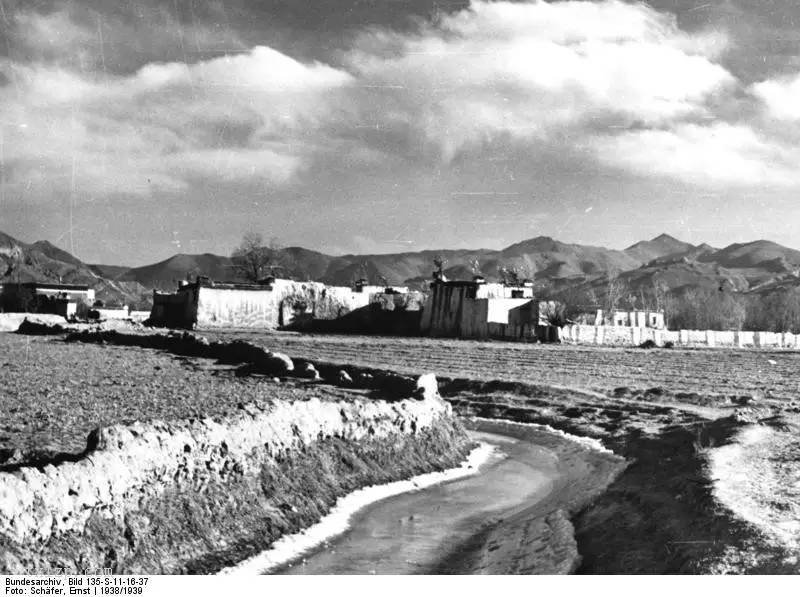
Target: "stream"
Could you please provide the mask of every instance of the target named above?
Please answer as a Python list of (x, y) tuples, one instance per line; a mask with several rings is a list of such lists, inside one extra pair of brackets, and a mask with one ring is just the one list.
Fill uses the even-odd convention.
[(430, 573), (445, 556), (450, 557), (479, 533), (496, 524), (507, 514), (532, 506), (549, 495), (560, 476), (557, 457), (550, 451), (530, 441), (488, 431), (470, 431), (472, 439), (495, 446), (495, 452), (475, 475), (387, 498), (366, 507), (355, 514), (347, 531), (291, 562), (273, 571), (274, 574), (413, 574)]

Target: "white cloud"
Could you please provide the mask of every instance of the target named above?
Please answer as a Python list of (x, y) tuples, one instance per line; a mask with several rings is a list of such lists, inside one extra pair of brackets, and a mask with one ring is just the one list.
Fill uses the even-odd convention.
[(774, 140), (760, 137), (749, 126), (716, 123), (709, 125), (681, 124), (669, 130), (647, 130), (631, 131), (612, 137), (596, 137), (589, 144), (601, 161), (614, 167), (622, 168), (643, 176), (663, 176), (702, 185), (755, 185), (792, 186), (800, 184), (800, 173), (796, 166), (800, 158), (800, 148), (784, 145)]
[(221, 57), (192, 64), (175, 63), (149, 64), (130, 76), (109, 77), (101, 73), (81, 74), (53, 66), (0, 62), (10, 84), (0, 89), (0, 121), (3, 127), (4, 157), (14, 178), (6, 177), (9, 182), (42, 180), (37, 171), (45, 172), (62, 187), (66, 178), (82, 192), (148, 194), (154, 191), (182, 191), (193, 178), (215, 178), (228, 182), (255, 180), (284, 185), (304, 166), (315, 145), (308, 135), (333, 117), (331, 95), (351, 81), (349, 74), (325, 65), (300, 63), (270, 48), (257, 47), (245, 54)]
[[(434, 148), (446, 162), (461, 153), (477, 154), (493, 142), (510, 143), (536, 150), (545, 147), (572, 152), (611, 168), (643, 177), (669, 178), (701, 186), (738, 185), (794, 186), (800, 184), (795, 165), (800, 153), (793, 142), (732, 105), (742, 101), (741, 83), (718, 62), (730, 43), (723, 31), (688, 33), (680, 29), (673, 15), (656, 11), (643, 3), (605, 2), (473, 2), (469, 8), (423, 25), (413, 35), (380, 30), (362, 35), (348, 56), (348, 66), (371, 93), (377, 107), (369, 117), (391, 131), (404, 131), (409, 144), (424, 154)], [(789, 86), (763, 85), (755, 90), (772, 101), (773, 112), (800, 119), (800, 77)]]
[[(292, 184), (298, 177), (335, 160), (365, 170), (401, 156), (427, 161), (438, 155), (445, 163), (462, 153), (480, 154), (489, 143), (513, 144), (518, 148), (584, 150), (583, 157), (642, 176), (665, 176), (698, 184), (798, 184), (791, 168), (796, 151), (790, 142), (777, 140), (776, 133), (756, 133), (752, 122), (723, 122), (714, 112), (739, 91), (740, 83), (717, 61), (729, 44), (724, 32), (682, 32), (673, 17), (642, 4), (617, 1), (495, 2), (475, 1), (468, 8), (422, 24), (412, 33), (380, 29), (361, 33), (342, 56), (343, 67), (300, 61), (266, 46), (195, 62), (151, 62), (126, 75), (108, 74), (100, 68), (81, 70), (53, 59), (40, 58), (26, 63), (1, 60), (0, 115), (7, 183), (34, 183), (62, 189), (66, 182), (81, 192), (149, 195), (155, 192), (189, 192), (194, 182)], [(33, 48), (88, 47), (97, 40), (62, 11), (44, 17), (26, 13), (15, 22)], [(777, 118), (800, 119), (800, 78), (761, 83), (751, 90)]]
[(763, 103), (767, 117), (787, 121), (795, 121), (800, 120), (800, 74), (768, 80), (752, 85), (751, 92)]
[(643, 124), (657, 126), (683, 117), (708, 115), (707, 101), (736, 82), (724, 68), (712, 60), (725, 47), (725, 36), (701, 34), (692, 36), (680, 31), (673, 18), (642, 5), (619, 2), (569, 2), (549, 3), (473, 2), (469, 9), (450, 15), (410, 36), (384, 31), (373, 32), (360, 37), (347, 63), (370, 88), (384, 89), (394, 109), (385, 115), (390, 125), (415, 128), (426, 142), (438, 145), (446, 158), (501, 134), (530, 142), (596, 126)]

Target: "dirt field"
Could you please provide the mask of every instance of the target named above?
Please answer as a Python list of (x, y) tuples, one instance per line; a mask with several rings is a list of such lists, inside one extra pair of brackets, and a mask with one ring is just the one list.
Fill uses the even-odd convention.
[[(351, 363), (402, 371), (432, 371), (445, 380), (443, 392), (461, 415), (544, 424), (580, 436), (595, 438), (629, 460), (629, 466), (596, 502), (572, 519), (582, 563), (578, 573), (800, 573), (800, 549), (795, 541), (786, 539), (787, 532), (796, 535), (800, 498), (796, 458), (797, 444), (800, 353), (735, 350), (656, 350), (469, 342), (452, 340), (306, 336), (279, 334), (227, 333), (217, 338), (242, 338), (294, 356), (336, 363)], [(758, 450), (746, 441), (757, 432)]]
[(14, 450), (20, 450), (26, 457), (45, 457), (60, 452), (77, 453), (85, 448), (87, 434), (97, 426), (136, 420), (214, 417), (236, 409), (238, 404), (271, 398), (300, 400), (313, 396), (343, 398), (353, 394), (331, 386), (315, 386), (312, 390), (300, 382), (276, 383), (265, 377), (235, 377), (233, 368), (205, 359), (190, 359), (143, 348), (88, 344), (66, 344), (60, 336), (24, 336), (0, 332), (0, 466), (14, 457)]
[[(210, 340), (245, 340), (335, 373), (338, 367), (321, 367), (326, 363), (416, 374), (435, 372), (443, 394), (460, 415), (540, 424), (599, 441), (630, 462), (627, 468), (599, 499), (572, 519), (583, 563), (578, 572), (607, 573), (799, 572), (800, 548), (785, 535), (795, 532), (800, 503), (796, 466), (800, 352), (763, 351), (632, 349), (353, 336), (314, 336), (283, 333), (199, 332)], [(353, 395), (350, 390), (293, 379), (276, 382), (206, 358), (182, 357), (160, 350), (81, 340), (65, 344), (63, 336), (35, 337), (4, 334), (0, 336), (0, 368), (3, 380), (0, 409), (9, 415), (0, 422), (0, 447), (48, 452), (81, 450), (87, 431), (98, 425), (133, 419), (209, 416), (255, 399)], [(111, 335), (107, 341), (125, 343), (125, 338)]]
[(697, 403), (701, 398), (733, 398), (757, 396), (789, 402), (800, 397), (800, 352), (780, 351), (705, 349), (653, 349), (504, 343), (422, 338), (398, 338), (359, 336), (319, 336), (282, 333), (228, 332), (200, 332), (210, 338), (228, 339), (241, 338), (290, 355), (328, 362), (358, 364), (414, 373), (429, 371), (441, 376), (486, 380), (493, 379), (585, 389), (619, 396), (649, 391), (650, 395), (671, 394), (681, 401)]

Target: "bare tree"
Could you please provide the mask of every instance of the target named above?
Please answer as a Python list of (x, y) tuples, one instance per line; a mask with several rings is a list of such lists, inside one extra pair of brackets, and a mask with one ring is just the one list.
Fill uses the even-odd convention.
[(240, 275), (249, 281), (256, 282), (263, 279), (267, 275), (275, 276), (276, 271), (284, 269), (282, 253), (282, 248), (275, 238), (270, 239), (269, 244), (265, 244), (263, 236), (259, 233), (250, 231), (244, 235), (241, 243), (234, 251), (231, 257), (235, 268)]
[(433, 258), (433, 262), (436, 269), (434, 272), (434, 277), (437, 277), (439, 279), (443, 279), (444, 276), (443, 273), (444, 268), (448, 261), (443, 255), (439, 254)]
[(591, 305), (594, 309), (599, 305), (599, 301), (596, 293), (594, 288), (590, 286), (585, 291), (585, 300), (586, 304)]
[(569, 322), (566, 305), (557, 301), (552, 300), (550, 301), (540, 301), (539, 305), (540, 307), (540, 320), (545, 320), (549, 325), (557, 327), (563, 327)]
[(659, 311), (663, 311), (666, 309), (669, 298), (668, 296), (669, 288), (667, 284), (662, 280), (653, 280), (653, 288), (652, 292), (654, 301), (655, 310)]
[(608, 314), (612, 314), (619, 307), (621, 302), (627, 291), (626, 286), (619, 278), (609, 278), (606, 288), (606, 293), (605, 310)]
[(530, 264), (524, 263), (519, 266), (516, 269), (519, 279), (523, 282), (527, 280), (532, 281), (534, 280), (536, 271), (534, 266)]
[(722, 292), (715, 289), (701, 288), (688, 288), (667, 305), (666, 315), (669, 325), (678, 329), (721, 330), (741, 330), (747, 318), (746, 297), (734, 293)]
[(474, 276), (481, 276), (481, 268), (479, 258), (475, 257), (468, 262), (471, 271)]
[(369, 265), (367, 261), (364, 261), (359, 264), (357, 271), (358, 280), (362, 280), (369, 284), (370, 279), (369, 272)]
[(514, 286), (520, 286), (521, 280), (519, 269), (515, 266), (511, 265), (509, 266), (500, 266), (498, 269), (498, 273), (503, 284)]
[(764, 330), (778, 332), (791, 332), (796, 333), (800, 332), (800, 293), (797, 288), (784, 289), (765, 295), (758, 294), (748, 296), (745, 303), (747, 313), (745, 325), (745, 329), (756, 330)]

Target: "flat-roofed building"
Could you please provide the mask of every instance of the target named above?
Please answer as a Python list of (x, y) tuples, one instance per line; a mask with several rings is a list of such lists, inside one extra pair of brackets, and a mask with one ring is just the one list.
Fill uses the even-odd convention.
[(548, 315), (552, 304), (535, 300), (532, 286), (527, 284), (517, 286), (498, 283), (485, 283), (481, 277), (470, 281), (449, 281), (438, 279), (433, 282), (423, 310), (421, 325), (421, 334), (439, 337), (455, 337), (481, 339), (488, 338), (533, 340), (550, 338)]

